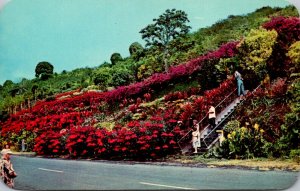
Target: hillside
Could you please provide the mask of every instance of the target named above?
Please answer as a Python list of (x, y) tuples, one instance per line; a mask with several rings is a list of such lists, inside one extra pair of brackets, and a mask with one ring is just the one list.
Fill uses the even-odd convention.
[[(230, 121), (225, 128), (228, 132), (226, 141), (216, 155), (221, 157), (232, 158), (239, 157), (243, 158), (256, 157), (287, 156), (299, 155), (299, 134), (293, 133), (299, 126), (299, 106), (297, 102), (299, 98), (299, 56), (300, 22), (298, 17), (280, 17), (280, 15), (296, 15), (295, 10), (290, 7), (283, 9), (263, 8), (245, 16), (230, 16), (227, 20), (221, 21), (207, 29), (202, 29), (183, 40), (191, 47), (184, 47), (182, 51), (176, 50), (171, 59), (177, 60), (166, 73), (152, 73), (160, 71), (153, 70), (142, 78), (119, 84), (114, 89), (106, 91), (98, 91), (106, 85), (112, 85), (111, 82), (102, 84), (92, 91), (82, 90), (80, 83), (91, 83), (93, 76), (79, 78), (92, 72), (103, 75), (101, 72), (113, 71), (119, 67), (126, 68), (134, 58), (130, 57), (111, 67), (102, 66), (94, 69), (80, 69), (70, 72), (65, 72), (45, 81), (34, 80), (38, 87), (46, 87), (51, 84), (52, 90), (49, 98), (48, 90), (37, 90), (44, 93), (30, 95), (37, 99), (47, 95), (47, 99), (37, 101), (32, 107), (30, 99), (18, 112), (11, 110), (12, 114), (1, 121), (1, 144), (11, 143), (17, 151), (21, 140), (26, 139), (29, 150), (34, 150), (40, 155), (99, 158), (120, 159), (155, 159), (180, 152), (178, 141), (190, 127), (190, 118), (200, 120), (206, 115), (209, 104), (216, 105), (227, 95), (235, 90), (236, 83), (232, 76), (235, 69), (239, 69), (244, 78), (246, 88), (250, 91), (264, 81), (258, 93), (247, 95), (245, 104), (241, 106), (234, 115), (235, 121)], [(249, 140), (262, 140), (256, 145), (244, 143), (250, 147), (245, 149), (237, 143), (244, 139), (245, 131)], [(145, 69), (153, 50), (149, 49), (144, 56), (136, 63), (146, 63), (139, 66)], [(59, 94), (54, 94), (63, 90), (53, 90), (62, 86), (66, 92)], [(243, 135), (236, 139), (231, 139), (232, 135)], [(262, 115), (261, 111), (269, 110), (269, 114)], [(24, 80), (24, 89), (29, 82)], [(263, 153), (257, 149), (266, 148)], [(10, 104), (1, 107), (10, 108)], [(73, 83), (70, 79), (79, 80)], [(251, 125), (245, 126), (248, 121)], [(15, 101), (14, 106), (18, 105)]]
[[(47, 80), (41, 80), (38, 78), (31, 80), (24, 78), (20, 83), (14, 83), (9, 80), (0, 85), (0, 97), (2, 100), (0, 103), (0, 112), (3, 116), (7, 113), (13, 113), (25, 107), (29, 107), (33, 106), (36, 100), (41, 100), (47, 98), (51, 99), (52, 96), (59, 93), (80, 89), (96, 89), (101, 90), (112, 89), (109, 87), (114, 87), (142, 81), (155, 73), (163, 71), (162, 65), (159, 60), (162, 56), (162, 52), (153, 48), (144, 48), (138, 43), (133, 43), (128, 50), (132, 53), (130, 57), (121, 59), (115, 64), (105, 62), (98, 67), (92, 68), (79, 68), (72, 71), (64, 71), (59, 74), (55, 73), (52, 77)], [(224, 43), (232, 41), (238, 41), (250, 32), (251, 29), (259, 27), (264, 22), (268, 21), (273, 16), (299, 16), (296, 8), (292, 6), (284, 8), (274, 8), (266, 7), (259, 9), (252, 13), (246, 15), (236, 16), (231, 15), (226, 19), (218, 22), (210, 27), (200, 29), (196, 32), (188, 34), (185, 38), (181, 38), (170, 43), (171, 48), (171, 55), (168, 61), (173, 65), (177, 65), (211, 51), (215, 50)], [(137, 48), (138, 52), (132, 52), (130, 49), (132, 46)], [(34, 70), (32, 75), (34, 77)]]

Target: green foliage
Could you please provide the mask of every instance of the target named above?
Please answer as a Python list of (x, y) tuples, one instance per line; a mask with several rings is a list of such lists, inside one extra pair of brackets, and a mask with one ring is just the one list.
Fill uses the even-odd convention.
[(297, 72), (299, 75), (300, 65), (300, 41), (298, 41), (296, 42), (291, 45), (287, 54), (291, 60), (293, 65), (295, 65), (290, 68), (291, 73), (294, 75), (296, 75)]
[(97, 71), (94, 75), (95, 76), (93, 80), (93, 81), (95, 85), (106, 86), (109, 82), (111, 74), (111, 69), (109, 68), (101, 68), (101, 69)]
[(48, 62), (44, 61), (43, 62), (39, 62), (36, 67), (35, 70), (35, 76), (37, 77), (41, 77), (42, 80), (45, 80), (49, 78), (53, 73), (53, 69), (54, 69), (53, 65)]
[(240, 122), (237, 120), (232, 120), (234, 121), (230, 121), (225, 125), (224, 130), (225, 132), (229, 133), (234, 131), (240, 128)]
[(13, 86), (15, 84), (10, 80), (6, 80), (3, 84), (3, 88), (5, 88)]
[(145, 79), (146, 78), (150, 76), (154, 73), (162, 72), (163, 71), (163, 67), (162, 66), (157, 60), (154, 56), (148, 56), (143, 59), (144, 60), (139, 61), (139, 64), (137, 76), (139, 80)]
[(118, 69), (120, 70), (116, 70), (112, 75), (110, 85), (117, 87), (118, 86), (128, 85), (132, 80), (132, 76), (130, 75), (128, 70), (124, 69)]
[(227, 138), (223, 141), (221, 146), (219, 150), (218, 149), (219, 154), (225, 158), (240, 158), (245, 159), (257, 157), (266, 157), (267, 155), (267, 147), (266, 149), (267, 142), (264, 138), (263, 135), (264, 131), (263, 130), (259, 128), (258, 124), (256, 124), (250, 129), (244, 127), (240, 128), (236, 128), (236, 126), (230, 124), (230, 126), (232, 126), (234, 130), (230, 131), (230, 132), (227, 136)]
[(228, 75), (230, 75), (234, 73), (233, 68), (237, 68), (236, 67), (238, 64), (238, 59), (237, 61), (236, 57), (232, 57), (234, 58), (221, 58), (219, 62), (215, 65), (216, 73), (216, 78), (218, 83), (220, 83), (225, 79), (226, 79)]
[(171, 40), (186, 34), (189, 32), (190, 27), (185, 24), (189, 21), (187, 15), (184, 11), (180, 10), (173, 9), (171, 10), (167, 9), (165, 12), (156, 19), (153, 19), (154, 23), (147, 26), (140, 31), (141, 35), (142, 33), (142, 37), (146, 42), (146, 46), (151, 46), (166, 47), (167, 45)]
[(111, 56), (110, 61), (111, 59), (111, 64), (114, 65), (116, 65), (120, 60), (121, 62), (123, 58), (122, 57), (120, 54), (121, 53), (113, 53)]
[(139, 43), (137, 42), (135, 42), (131, 44), (129, 48), (130, 55), (132, 56), (135, 61), (137, 61), (142, 57), (145, 55), (143, 46)]
[(170, 55), (169, 59), (169, 63), (172, 65), (177, 65), (185, 61), (195, 57), (199, 55), (200, 54), (194, 53), (196, 54), (186, 53), (195, 46), (195, 40), (190, 37), (192, 36), (188, 35), (184, 35), (186, 36), (179, 37), (173, 40), (169, 43), (169, 49), (168, 51)]
[(265, 75), (266, 71), (266, 63), (267, 59), (271, 56), (274, 44), (275, 44), (277, 36), (277, 32), (275, 30), (269, 31), (265, 30), (267, 29), (262, 29), (255, 30), (251, 30), (249, 34), (241, 42), (238, 46), (239, 53), (239, 57), (241, 61), (241, 65), (243, 69), (252, 70), (262, 78)]
[(113, 65), (111, 63), (104, 61), (106, 62), (104, 62), (98, 67), (100, 68), (111, 67)]
[(187, 15), (184, 11), (180, 10), (172, 9), (173, 10), (167, 9), (165, 12), (156, 19), (153, 19), (154, 23), (155, 24), (150, 24), (141, 30), (140, 33), (142, 34), (142, 38), (146, 41), (146, 46), (153, 46), (163, 51), (163, 60), (165, 67), (165, 71), (167, 71), (169, 66), (167, 65), (169, 64), (167, 59), (168, 59), (170, 55), (170, 51), (168, 45), (171, 41), (179, 37), (186, 35), (189, 31), (191, 27), (185, 23), (189, 22)]
[(291, 17), (299, 17), (299, 12), (295, 6), (289, 5), (291, 6), (284, 7), (286, 8), (279, 10), (276, 14), (275, 12), (274, 16), (278, 16)]
[(281, 147), (279, 149), (285, 152), (282, 154), (288, 155), (288, 153), (285, 153), (292, 149), (296, 149), (299, 148), (300, 144), (299, 142), (300, 138), (300, 128), (299, 130), (300, 124), (300, 115), (299, 117), (300, 109), (300, 80), (296, 79), (290, 86), (289, 89), (288, 93), (289, 93), (291, 97), (290, 104), (291, 111), (286, 114), (285, 117), (285, 122), (281, 127), (282, 132), (283, 130), (283, 135), (280, 139), (278, 143)]
[(295, 161), (299, 163), (300, 163), (300, 149), (294, 149), (296, 150), (291, 150), (289, 156), (291, 158)]

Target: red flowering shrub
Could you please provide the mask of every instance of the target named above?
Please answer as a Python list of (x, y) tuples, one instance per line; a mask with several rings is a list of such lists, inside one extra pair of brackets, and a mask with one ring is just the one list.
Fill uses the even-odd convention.
[(269, 30), (275, 29), (277, 31), (278, 35), (278, 42), (279, 42), (281, 46), (285, 46), (287, 48), (293, 43), (300, 40), (300, 19), (296, 17), (281, 17), (283, 16), (274, 18), (270, 21), (264, 24), (263, 23), (263, 27)]
[(274, 97), (280, 97), (284, 95), (285, 93), (286, 95), (287, 90), (287, 86), (286, 79), (278, 78), (277, 80), (273, 82), (270, 88), (271, 96)]
[(148, 93), (144, 94), (143, 98), (144, 97), (146, 102), (149, 102), (151, 99), (151, 94), (149, 93)]
[(61, 144), (62, 138), (63, 140), (62, 134), (61, 134), (51, 130), (49, 131), (44, 132), (35, 139), (34, 151), (37, 152), (38, 155), (60, 155), (64, 153), (64, 149), (62, 145)]
[(93, 127), (75, 127), (70, 129), (70, 133), (66, 141), (66, 148), (69, 152), (72, 157), (77, 157), (94, 156), (95, 147), (97, 146), (97, 138), (95, 134), (95, 128)]

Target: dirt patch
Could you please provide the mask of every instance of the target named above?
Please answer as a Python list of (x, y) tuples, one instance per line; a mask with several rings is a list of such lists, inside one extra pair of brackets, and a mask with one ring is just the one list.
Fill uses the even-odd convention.
[(267, 159), (263, 160), (253, 159), (250, 159), (246, 160), (234, 160), (218, 161), (208, 162), (207, 164), (211, 165), (220, 166), (241, 166), (251, 168), (255, 168), (259, 170), (265, 171), (272, 170), (285, 170), (296, 171), (300, 171), (300, 164), (291, 160), (269, 160)]
[(235, 168), (244, 169), (253, 169), (263, 171), (277, 170), (292, 171), (300, 171), (300, 163), (292, 160), (290, 159), (268, 159), (264, 158), (250, 159), (243, 160), (237, 159), (232, 160), (222, 159), (203, 158), (202, 156), (184, 156), (180, 157), (171, 157), (166, 159), (166, 161), (180, 163), (184, 165), (189, 165), (193, 166), (197, 164), (200, 164), (209, 167)]

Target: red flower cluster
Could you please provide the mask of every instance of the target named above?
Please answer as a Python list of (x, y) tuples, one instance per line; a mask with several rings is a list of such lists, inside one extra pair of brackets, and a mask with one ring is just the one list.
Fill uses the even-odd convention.
[(270, 21), (264, 24), (263, 27), (269, 30), (273, 30), (272, 29), (276, 30), (279, 36), (278, 37), (278, 41), (282, 47), (283, 46), (288, 47), (293, 43), (300, 40), (300, 19), (296, 17), (290, 17), (288, 18), (284, 17), (275, 17)]
[[(90, 126), (82, 127), (74, 127), (67, 131), (59, 132), (50, 131), (44, 132), (38, 137), (36, 139), (36, 144), (34, 149), (38, 154), (49, 155), (65, 154), (69, 153), (71, 157), (83, 157), (106, 158), (121, 158), (140, 159), (161, 157), (175, 152), (178, 148), (176, 140), (180, 134), (180, 130), (177, 128), (171, 128), (164, 124), (161, 117), (154, 117), (150, 120), (141, 124), (136, 121), (129, 124), (128, 128), (117, 125), (111, 132), (105, 129), (96, 129)], [(170, 122), (174, 124), (174, 120)]]

